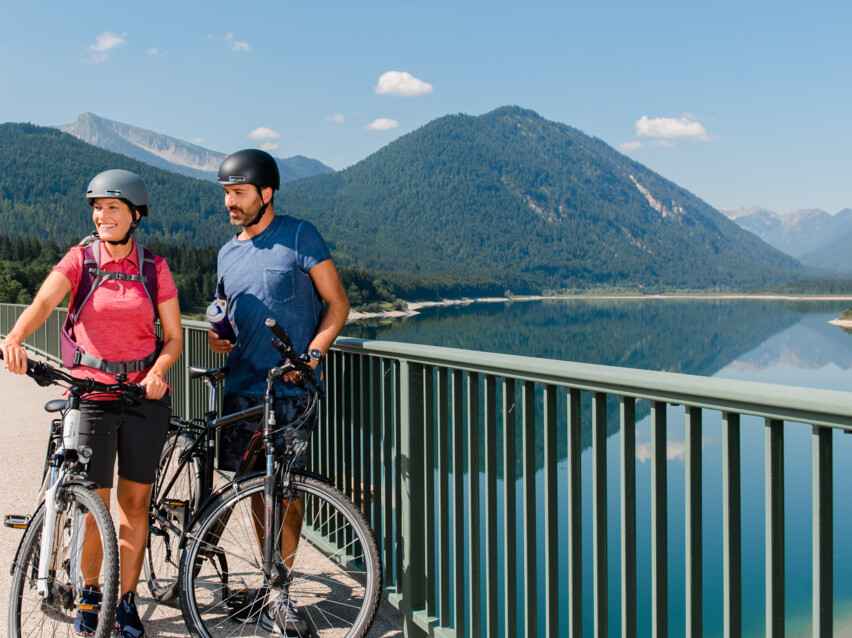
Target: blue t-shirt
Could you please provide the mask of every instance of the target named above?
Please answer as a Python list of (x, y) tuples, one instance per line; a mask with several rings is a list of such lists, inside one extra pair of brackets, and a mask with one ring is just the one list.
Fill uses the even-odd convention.
[[(233, 394), (258, 397), (264, 395), (266, 374), (269, 369), (283, 363), (270, 342), (273, 336), (264, 323), (267, 318), (273, 317), (290, 336), (298, 353), (305, 352), (319, 325), (323, 309), (321, 299), (308, 273), (316, 265), (331, 258), (330, 252), (316, 228), (310, 222), (277, 215), (265, 230), (254, 238), (239, 240), (236, 236), (221, 248), (218, 257), (217, 297), (225, 297), (228, 302), (228, 313), (237, 333), (237, 341), (226, 362), (231, 369), (225, 381), (226, 391)], [(297, 385), (277, 382), (277, 396), (293, 396), (305, 393)]]

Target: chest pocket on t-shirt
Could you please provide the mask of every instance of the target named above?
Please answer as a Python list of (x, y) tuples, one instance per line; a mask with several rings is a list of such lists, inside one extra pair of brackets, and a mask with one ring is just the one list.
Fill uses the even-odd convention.
[(295, 293), (294, 271), (290, 270), (274, 269), (268, 268), (264, 270), (264, 291), (267, 302), (273, 307), (282, 305), (292, 300)]

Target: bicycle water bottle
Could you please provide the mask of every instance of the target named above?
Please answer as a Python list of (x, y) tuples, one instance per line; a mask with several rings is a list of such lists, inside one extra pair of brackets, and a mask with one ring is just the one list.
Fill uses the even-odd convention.
[(236, 336), (227, 313), (227, 301), (223, 299), (216, 299), (207, 309), (206, 314), (206, 318), (214, 332), (221, 338), (229, 341), (232, 343), (236, 343)]

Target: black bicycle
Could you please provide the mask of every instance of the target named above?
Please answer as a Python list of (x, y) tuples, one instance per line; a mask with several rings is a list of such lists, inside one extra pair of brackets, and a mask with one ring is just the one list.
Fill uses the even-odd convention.
[[(116, 393), (128, 400), (141, 400), (145, 392), (144, 387), (126, 381), (126, 376), (118, 375), (116, 384), (104, 384), (89, 378), (78, 379), (45, 363), (28, 361), (27, 374), (42, 386), (55, 385), (68, 387), (68, 398), (49, 401), (44, 408), (51, 413), (60, 413), (61, 418), (52, 420), (41, 487), (33, 515), (7, 515), (4, 520), (5, 526), (25, 530), (12, 565), (8, 615), (8, 635), (12, 637), (73, 635), (73, 626), (78, 610), (97, 613), (97, 621), (94, 636), (104, 638), (112, 635), (118, 594), (118, 552), (114, 525), (107, 506), (95, 490), (98, 486), (88, 478), (87, 467), (93, 451), (88, 446), (79, 444), (81, 396), (92, 393)], [(86, 584), (98, 583), (102, 598), (97, 604), (84, 594)]]
[[(321, 636), (364, 636), (375, 618), (382, 592), (382, 572), (376, 540), (362, 512), (324, 477), (292, 468), (292, 461), (308, 443), (306, 439), (280, 450), (275, 434), (280, 426), (297, 429), (311, 424), (320, 394), (312, 369), (296, 352), (284, 330), (271, 319), (266, 321), (276, 338), (272, 342), (285, 364), (268, 371), (264, 404), (238, 413), (216, 418), (217, 387), (228, 370), (190, 368), (190, 378), (203, 379), (209, 386), (209, 409), (203, 420), (191, 421), (175, 419), (162, 458), (151, 504), (151, 531), (144, 569), (151, 592), (161, 601), (173, 600), (178, 594), (186, 626), (194, 636), (267, 636), (276, 629), (282, 633)], [(214, 476), (212, 449), (216, 430), (223, 426), (263, 417), (261, 433), (254, 439), (234, 479), (211, 494)], [(274, 384), (290, 371), (297, 370), (310, 399), (310, 409), (292, 423), (276, 424)], [(265, 458), (265, 471), (244, 474), (258, 454)]]

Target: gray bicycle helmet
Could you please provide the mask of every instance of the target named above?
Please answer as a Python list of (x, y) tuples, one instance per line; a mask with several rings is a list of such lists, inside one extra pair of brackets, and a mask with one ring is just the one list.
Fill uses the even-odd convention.
[(244, 149), (227, 156), (219, 168), (217, 180), (219, 184), (230, 185), (245, 183), (253, 184), (259, 191), (263, 188), (270, 187), (274, 190), (278, 190), (280, 186), (280, 175), (277, 163), (273, 157), (264, 151), (256, 149)]
[(145, 182), (138, 176), (132, 172), (120, 169), (111, 169), (103, 172), (95, 176), (90, 182), (87, 188), (86, 198), (90, 206), (94, 204), (94, 198), (116, 198), (125, 200), (143, 216), (147, 215), (149, 203), (149, 196)]

